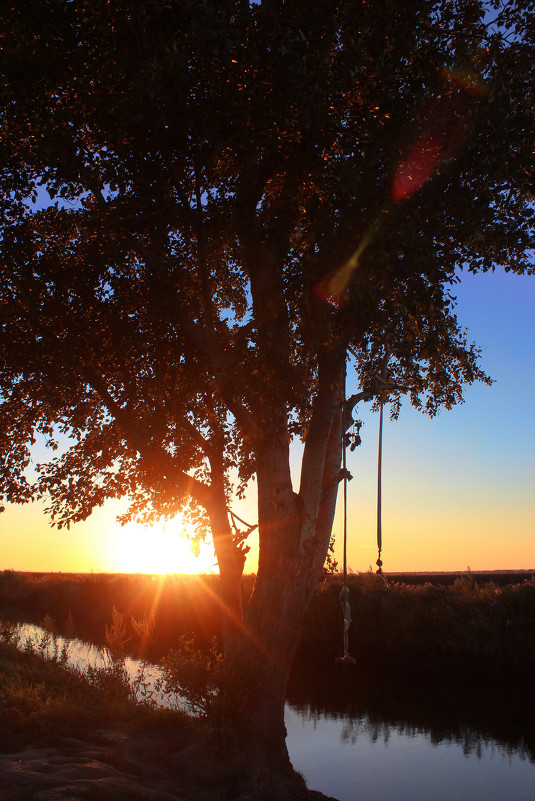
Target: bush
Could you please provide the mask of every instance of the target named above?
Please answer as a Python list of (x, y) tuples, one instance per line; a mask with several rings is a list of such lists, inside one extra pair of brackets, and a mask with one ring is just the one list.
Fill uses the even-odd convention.
[[(396, 661), (417, 664), (449, 664), (453, 666), (528, 674), (535, 666), (535, 580), (515, 585), (497, 586), (491, 582), (479, 587), (475, 573), (468, 572), (447, 586), (394, 584), (387, 586), (381, 576), (371, 572), (350, 575), (348, 580), (353, 621), (349, 630), (349, 651), (360, 660)], [(130, 654), (157, 661), (171, 650), (177, 651), (194, 637), (195, 646), (204, 657), (210, 652), (215, 638), (220, 638), (220, 611), (216, 601), (218, 576), (191, 577), (180, 576), (21, 574), (5, 570), (0, 576), (0, 598), (11, 597), (20, 604), (15, 610), (25, 618), (39, 623), (46, 611), (54, 619), (53, 630), (68, 636), (72, 633), (74, 617), (78, 634), (96, 644), (107, 646), (119, 655)], [(339, 597), (343, 582), (340, 573), (326, 577), (318, 587), (306, 612), (300, 654), (307, 659), (331, 661), (343, 653), (343, 620)], [(243, 578), (243, 595), (246, 603), (254, 583), (254, 575)], [(185, 665), (191, 664), (191, 653), (185, 660)]]
[[(387, 584), (380, 576), (372, 573), (349, 575), (348, 583), (353, 621), (349, 630), (349, 653), (360, 660), (455, 667), (460, 669), (511, 672), (527, 677), (535, 668), (535, 584), (533, 580), (500, 588), (492, 585), (480, 588), (472, 575), (460, 578), (451, 586)], [(332, 661), (343, 653), (343, 618), (339, 598), (342, 582), (341, 576), (332, 576), (320, 585), (306, 613), (300, 654), (307, 659)]]
[(194, 714), (205, 717), (209, 714), (213, 700), (216, 696), (222, 677), (222, 656), (215, 637), (208, 651), (202, 651), (196, 645), (193, 637), (183, 636), (179, 640), (178, 646), (170, 651), (160, 662), (163, 673), (163, 677), (157, 686), (158, 690), (175, 697), (178, 705), (185, 703)]

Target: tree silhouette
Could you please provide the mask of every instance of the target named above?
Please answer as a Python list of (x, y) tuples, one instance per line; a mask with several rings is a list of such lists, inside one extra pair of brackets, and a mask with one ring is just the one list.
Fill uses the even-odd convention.
[[(302, 617), (326, 558), (340, 477), (342, 435), (356, 402), (377, 395), (385, 338), (391, 349), (388, 394), (397, 409), (403, 395), (430, 415), (461, 400), (463, 384), (486, 378), (455, 316), (452, 289), (460, 265), (477, 272), (499, 265), (519, 273), (532, 270), (533, 86), (533, 16), (522, 2), (492, 3), (494, 19), (486, 18), (484, 3), (376, 2), (265, 0), (258, 3), (193, 0), (146, 3), (46, 0), (35, 4), (17, 4), (2, 12), (1, 196), (0, 401), (1, 494), (10, 503), (46, 496), (54, 523), (61, 527), (82, 519), (109, 498), (128, 496), (131, 516), (173, 515), (186, 504), (211, 530), (220, 571), (226, 677), (217, 710), (242, 745), (237, 772), (258, 797), (284, 799), (301, 787), (287, 757), (283, 712), (287, 678), (299, 638)], [(228, 502), (254, 478), (258, 488), (259, 568), (252, 597), (243, 611), (240, 586), (246, 544), (229, 523)], [(67, 452), (51, 457), (32, 483), (25, 473), (36, 433), (44, 434), (53, 450), (61, 433), (70, 437)], [(361, 389), (344, 407), (341, 385), (348, 347)], [(304, 441), (299, 487), (292, 486), (289, 458), (293, 438)], [(34, 205), (45, 191), (51, 203)]]

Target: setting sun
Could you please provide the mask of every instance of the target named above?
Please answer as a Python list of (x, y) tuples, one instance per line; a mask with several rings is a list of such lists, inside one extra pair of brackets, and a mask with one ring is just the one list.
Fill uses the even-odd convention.
[(170, 573), (181, 573), (188, 574), (216, 572), (216, 561), (212, 545), (208, 543), (200, 543), (198, 556), (194, 553), (189, 526), (180, 517), (174, 520), (157, 523), (151, 526), (146, 526), (136, 523), (129, 523), (117, 530), (110, 546), (109, 560), (112, 570), (119, 572), (133, 572), (163, 574)]

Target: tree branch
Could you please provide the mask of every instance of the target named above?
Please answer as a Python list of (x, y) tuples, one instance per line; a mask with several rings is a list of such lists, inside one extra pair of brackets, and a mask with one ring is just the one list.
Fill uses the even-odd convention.
[[(171, 457), (163, 449), (145, 441), (140, 432), (141, 428), (124, 407), (120, 406), (110, 393), (106, 382), (96, 369), (73, 355), (73, 349), (68, 353), (64, 351), (63, 357), (65, 365), (92, 387), (117, 423), (125, 436), (140, 454), (152, 473), (159, 466), (158, 479), (163, 478), (174, 481), (183, 491), (188, 493), (205, 508), (210, 502), (210, 487), (187, 474), (175, 465)], [(24, 310), (17, 304), (35, 335), (42, 336), (62, 350), (63, 345), (49, 328), (44, 320), (45, 315), (38, 310), (32, 295), (21, 282), (18, 282), (19, 288), (23, 293), (30, 307), (28, 311)], [(189, 422), (190, 433), (195, 432), (196, 438), (200, 438), (209, 451), (210, 446)], [(76, 323), (72, 321), (71, 330), (76, 330)]]
[(209, 486), (190, 476), (175, 465), (171, 457), (162, 447), (147, 442), (140, 432), (140, 427), (137, 422), (126, 409), (118, 404), (109, 391), (106, 382), (98, 372), (91, 366), (79, 364), (77, 370), (99, 396), (107, 409), (119, 426), (123, 433), (142, 457), (151, 474), (160, 482), (162, 478), (176, 486), (183, 492), (189, 494), (206, 509), (211, 501), (211, 491)]
[(305, 444), (302, 460), (300, 489), (299, 493), (306, 514), (311, 514), (315, 519), (322, 498), (325, 461), (326, 454), (337, 405), (341, 405), (343, 401), (342, 394), (342, 373), (343, 369), (342, 356), (324, 348), (320, 358), (318, 381), (318, 390), (313, 403), (312, 416)]
[[(219, 389), (220, 395), (244, 432), (254, 436), (258, 433), (258, 428), (254, 417), (244, 404), (238, 399), (232, 390), (233, 386), (241, 381), (240, 372), (232, 362), (227, 354), (218, 349), (214, 351), (211, 347), (205, 329), (196, 323), (177, 305), (177, 313), (182, 330), (185, 336), (194, 347), (199, 351), (213, 371), (214, 378)], [(243, 385), (247, 376), (243, 375)]]
[[(195, 168), (195, 188), (197, 204), (197, 226), (201, 283), (208, 327), (193, 322), (176, 300), (174, 309), (186, 337), (199, 351), (211, 367), (222, 396), (243, 431), (253, 436), (258, 432), (253, 416), (232, 391), (234, 385), (247, 386), (247, 378), (221, 349), (217, 340), (211, 295), (208, 278), (204, 232), (202, 225), (200, 187), (197, 170)], [(133, 248), (161, 282), (167, 274), (161, 259), (138, 241), (133, 239)], [(107, 204), (102, 192), (91, 177), (89, 188), (101, 208), (105, 208)], [(193, 211), (187, 203), (186, 210), (193, 226)], [(179, 197), (183, 206), (185, 200)]]
[(255, 224), (257, 206), (261, 199), (268, 181), (274, 173), (279, 159), (277, 152), (270, 152), (262, 156), (257, 153), (250, 154), (246, 160), (241, 174), (237, 182), (236, 194), (237, 228), (240, 240), (244, 241), (253, 235)]

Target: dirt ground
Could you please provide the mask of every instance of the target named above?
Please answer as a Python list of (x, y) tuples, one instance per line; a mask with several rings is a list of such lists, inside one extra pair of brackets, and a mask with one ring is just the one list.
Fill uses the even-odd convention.
[[(92, 735), (92, 742), (67, 737), (55, 747), (26, 748), (18, 752), (0, 755), (0, 801), (127, 801), (186, 801), (198, 795), (193, 786), (174, 765), (170, 745), (162, 738), (126, 732), (104, 730)], [(214, 795), (219, 794), (214, 786)], [(211, 796), (202, 794), (207, 799)]]
[[(177, 744), (157, 735), (143, 735), (136, 732), (103, 730), (92, 735), (92, 742), (68, 737), (54, 747), (29, 747), (14, 753), (0, 754), (0, 801), (222, 801), (233, 797), (220, 763), (216, 773), (209, 755), (198, 743), (183, 744), (177, 751)], [(310, 789), (306, 794), (307, 801), (337, 801)]]

